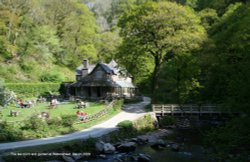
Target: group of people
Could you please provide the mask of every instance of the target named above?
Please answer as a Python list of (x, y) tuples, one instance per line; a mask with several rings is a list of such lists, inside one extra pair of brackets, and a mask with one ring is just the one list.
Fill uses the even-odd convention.
[(34, 107), (34, 106), (36, 103), (36, 101), (34, 100), (23, 101), (22, 99), (17, 99), (17, 102), (16, 107), (21, 108), (30, 108)]
[(79, 119), (79, 120), (84, 121), (86, 121), (87, 115), (87, 113), (83, 111), (82, 112), (78, 111), (77, 110), (76, 114)]

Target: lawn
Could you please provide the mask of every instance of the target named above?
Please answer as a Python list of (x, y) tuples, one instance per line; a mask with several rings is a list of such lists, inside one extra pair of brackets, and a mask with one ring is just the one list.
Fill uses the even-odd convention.
[[(50, 116), (50, 118), (52, 118), (65, 115), (75, 115), (77, 110), (86, 112), (88, 115), (93, 114), (104, 108), (105, 105), (104, 104), (91, 102), (87, 108), (83, 109), (75, 109), (76, 104), (72, 102), (67, 102), (69, 103), (62, 103), (57, 106), (57, 108), (52, 108), (54, 109), (49, 108), (49, 103), (38, 103), (32, 108), (17, 108), (17, 107), (13, 105), (6, 108), (2, 109), (2, 120), (4, 120), (8, 122), (13, 122), (26, 120), (30, 118), (32, 116), (36, 114), (40, 114), (42, 112), (48, 112)], [(16, 111), (20, 111), (20, 114), (16, 117), (10, 116), (10, 112), (11, 110)]]
[[(116, 114), (120, 112), (123, 101), (121, 100), (115, 103), (108, 111), (105, 115), (101, 116), (94, 120), (86, 122), (78, 122), (80, 121), (76, 115), (77, 110), (87, 112), (87, 115), (91, 115), (95, 114), (99, 112), (105, 108), (105, 104), (99, 103), (90, 102), (88, 107), (83, 109), (76, 109), (76, 104), (68, 102), (69, 103), (62, 103), (57, 106), (57, 108), (49, 109), (49, 103), (39, 103), (32, 108), (18, 108), (13, 105), (6, 108), (2, 109), (2, 121), (8, 121), (6, 122), (0, 122), (0, 143), (8, 141), (14, 141), (39, 138), (48, 137), (65, 134), (90, 127), (103, 121), (108, 119)], [(46, 120), (34, 117), (36, 114), (40, 114), (42, 112), (48, 112), (50, 116)], [(10, 110), (15, 111), (20, 111), (20, 115), (14, 117), (10, 116)]]

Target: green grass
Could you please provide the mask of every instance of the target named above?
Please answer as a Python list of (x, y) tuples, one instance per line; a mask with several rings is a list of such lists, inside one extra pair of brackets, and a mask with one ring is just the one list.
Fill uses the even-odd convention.
[[(90, 127), (108, 119), (116, 114), (120, 112), (123, 102), (122, 100), (115, 103), (109, 110), (108, 108), (108, 113), (92, 121), (84, 122), (79, 123), (79, 120), (76, 115), (76, 111), (80, 110), (86, 111), (87, 115), (91, 115), (96, 113), (102, 110), (105, 106), (104, 104), (96, 103), (89, 103), (90, 106), (84, 109), (74, 109), (75, 103), (60, 104), (57, 108), (53, 109), (48, 109), (48, 104), (44, 103), (40, 104), (33, 108), (17, 108), (13, 106), (8, 107), (3, 110), (3, 119), (8, 123), (2, 122), (3, 128), (2, 137), (0, 133), (0, 142), (13, 141), (17, 141), (21, 140), (48, 137), (70, 133), (78, 130), (82, 130)], [(43, 111), (48, 111), (51, 117), (47, 120), (43, 120), (36, 118), (33, 116), (35, 113), (38, 114)], [(17, 117), (12, 117), (8, 114), (10, 110), (18, 110), (22, 113)]]
[[(75, 115), (77, 110), (83, 111), (90, 115), (95, 113), (102, 109), (104, 106), (104, 104), (96, 103), (90, 103), (90, 106), (84, 109), (75, 109), (75, 103), (63, 103), (57, 106), (59, 107), (55, 108), (52, 108), (54, 109), (49, 108), (49, 103), (38, 103), (37, 105), (32, 108), (17, 108), (17, 107), (13, 105), (6, 108), (2, 109), (2, 120), (9, 122), (14, 122), (21, 121), (29, 119), (32, 115), (36, 114), (40, 114), (42, 112), (48, 112), (50, 116), (50, 118), (52, 118), (65, 115)], [(16, 117), (14, 117), (10, 116), (10, 112), (11, 110), (16, 111), (20, 111), (20, 115), (19, 115)]]

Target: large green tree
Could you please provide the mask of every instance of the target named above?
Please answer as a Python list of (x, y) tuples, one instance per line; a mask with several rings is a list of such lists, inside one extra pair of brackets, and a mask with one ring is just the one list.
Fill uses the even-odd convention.
[(152, 2), (153, 3), (146, 3), (143, 5), (135, 7), (135, 9), (125, 13), (121, 18), (119, 22), (119, 26), (121, 27), (121, 34), (124, 39), (124, 45), (131, 44), (132, 41), (134, 47), (126, 50), (132, 50), (136, 48), (139, 52), (133, 54), (138, 55), (143, 55), (146, 57), (151, 57), (154, 62), (154, 68), (152, 78), (152, 91), (154, 95), (158, 87), (158, 83), (159, 75), (163, 63), (167, 62), (176, 55), (186, 53), (190, 51), (198, 48), (203, 41), (206, 36), (205, 30), (200, 24), (200, 20), (193, 10), (187, 7), (179, 5), (175, 3), (169, 2), (160, 2), (156, 3)]

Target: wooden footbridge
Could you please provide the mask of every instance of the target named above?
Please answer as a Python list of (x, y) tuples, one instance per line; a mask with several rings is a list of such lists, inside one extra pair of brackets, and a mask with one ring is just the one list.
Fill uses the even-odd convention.
[(174, 116), (195, 115), (200, 115), (198, 116), (207, 115), (236, 115), (240, 113), (235, 112), (225, 111), (221, 111), (219, 107), (215, 105), (185, 105), (167, 104), (160, 105), (158, 104), (154, 104), (153, 106), (152, 104), (152, 109), (156, 116), (165, 116), (169, 115)]

